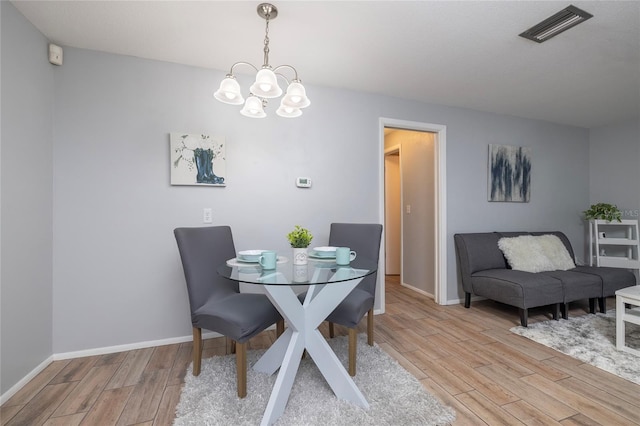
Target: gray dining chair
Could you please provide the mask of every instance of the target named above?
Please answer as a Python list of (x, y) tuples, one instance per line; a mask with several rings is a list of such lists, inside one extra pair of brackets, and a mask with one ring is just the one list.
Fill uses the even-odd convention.
[(200, 375), (202, 352), (202, 329), (210, 330), (221, 334), (227, 338), (227, 353), (236, 351), (237, 389), (238, 397), (242, 398), (246, 396), (246, 346), (249, 339), (276, 323), (278, 335), (282, 333), (285, 324), (281, 316), (269, 300), (266, 295), (240, 292), (238, 282), (224, 278), (217, 273), (217, 268), (228, 260), (236, 256), (232, 234), (230, 226), (211, 226), (207, 227), (177, 228), (174, 231), (183, 267), (190, 306), (193, 337), (193, 376)]
[[(373, 317), (377, 278), (377, 272), (364, 278), (358, 285), (336, 308), (327, 318), (329, 325), (329, 337), (334, 338), (334, 323), (348, 328), (349, 338), (349, 375), (356, 376), (357, 325), (367, 313), (367, 340), (369, 345), (373, 345), (374, 338)], [(379, 260), (379, 254), (381, 241), (382, 225), (378, 224), (350, 223), (332, 223), (330, 227), (329, 246), (342, 247), (348, 247), (356, 252), (357, 257), (361, 256), (370, 260), (377, 264)]]

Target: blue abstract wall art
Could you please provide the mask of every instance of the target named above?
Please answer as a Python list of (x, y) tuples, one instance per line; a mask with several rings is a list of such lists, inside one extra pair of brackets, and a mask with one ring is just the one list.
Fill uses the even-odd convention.
[(489, 144), (489, 149), (488, 190), (489, 188), (488, 200), (499, 202), (529, 202), (531, 194), (531, 149), (528, 147)]

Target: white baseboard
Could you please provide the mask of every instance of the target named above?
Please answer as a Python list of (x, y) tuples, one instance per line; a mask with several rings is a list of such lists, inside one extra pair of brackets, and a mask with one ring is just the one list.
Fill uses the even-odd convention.
[(4, 404), (8, 400), (27, 384), (30, 381), (34, 378), (50, 364), (53, 360), (53, 356), (51, 356), (45, 360), (41, 363), (18, 382), (3, 394), (0, 397), (0, 405)]

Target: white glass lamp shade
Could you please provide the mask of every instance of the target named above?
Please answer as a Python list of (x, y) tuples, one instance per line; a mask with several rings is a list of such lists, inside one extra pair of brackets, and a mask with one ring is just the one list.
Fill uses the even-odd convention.
[(302, 112), (299, 108), (287, 106), (282, 101), (280, 107), (276, 110), (276, 114), (279, 116), (287, 118), (293, 118), (298, 117), (303, 114), (302, 113)]
[(275, 98), (281, 96), (284, 91), (278, 86), (276, 74), (271, 70), (263, 67), (256, 75), (256, 79), (254, 83), (250, 88), (250, 92), (256, 96), (263, 98)]
[(282, 104), (289, 107), (300, 108), (304, 108), (310, 105), (310, 101), (306, 95), (306, 91), (304, 87), (301, 83), (297, 82), (292, 82), (288, 87), (285, 95), (282, 100)]
[(253, 118), (263, 118), (267, 116), (263, 109), (262, 100), (255, 96), (251, 96), (247, 98), (247, 99), (243, 107), (240, 112), (242, 115)]
[(241, 105), (244, 101), (240, 91), (240, 87), (238, 83), (235, 79), (236, 78), (228, 77), (222, 81), (218, 90), (214, 93), (214, 97), (221, 102), (233, 105)]

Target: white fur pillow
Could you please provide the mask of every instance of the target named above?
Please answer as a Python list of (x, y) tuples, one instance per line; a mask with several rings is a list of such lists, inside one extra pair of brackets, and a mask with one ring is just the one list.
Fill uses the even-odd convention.
[(509, 264), (513, 270), (517, 270), (535, 273), (545, 271), (550, 271), (555, 269), (552, 263), (543, 253), (537, 237), (526, 235), (515, 237), (503, 237), (498, 242), (498, 246), (503, 253)]
[(542, 249), (542, 253), (549, 259), (554, 267), (553, 270), (567, 270), (575, 268), (576, 266), (567, 249), (561, 240), (556, 235), (546, 234), (538, 237), (538, 242)]

